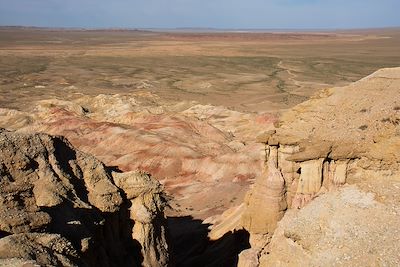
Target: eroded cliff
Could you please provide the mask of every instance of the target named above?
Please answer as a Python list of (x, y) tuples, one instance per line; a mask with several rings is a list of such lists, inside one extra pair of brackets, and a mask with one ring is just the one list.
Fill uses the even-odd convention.
[(65, 138), (41, 134), (20, 134), (0, 129), (0, 235), (0, 265), (16, 265), (26, 263), (55, 266), (167, 266), (169, 262), (168, 245), (163, 210), (165, 203), (160, 184), (146, 174), (135, 172), (120, 173), (117, 169), (112, 170), (92, 156), (75, 150)]
[(399, 220), (400, 162), (400, 68), (380, 70), (373, 74), (348, 86), (324, 90), (309, 100), (295, 107), (283, 115), (275, 130), (266, 132), (258, 137), (258, 141), (265, 144), (264, 155), (264, 173), (257, 178), (253, 187), (248, 193), (245, 203), (236, 209), (226, 212), (213, 228), (210, 234), (210, 238), (218, 238), (225, 232), (245, 228), (250, 234), (251, 248), (242, 252), (239, 257), (239, 266), (365, 266), (371, 264), (375, 266), (392, 266), (400, 264), (399, 249), (393, 246), (396, 240), (400, 240), (400, 233), (395, 222)]

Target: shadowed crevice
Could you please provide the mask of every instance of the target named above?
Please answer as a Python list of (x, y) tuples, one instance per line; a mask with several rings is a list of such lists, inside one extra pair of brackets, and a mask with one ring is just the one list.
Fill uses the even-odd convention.
[(249, 233), (245, 230), (242, 229), (237, 231), (226, 233), (224, 236), (217, 240), (210, 240), (208, 237), (209, 228), (210, 224), (203, 224), (202, 220), (195, 219), (190, 216), (185, 216), (183, 217), (168, 217), (168, 223), (173, 247), (173, 251), (177, 266), (184, 267), (195, 266), (237, 266), (238, 260), (238, 256), (240, 252), (250, 247), (249, 240)]

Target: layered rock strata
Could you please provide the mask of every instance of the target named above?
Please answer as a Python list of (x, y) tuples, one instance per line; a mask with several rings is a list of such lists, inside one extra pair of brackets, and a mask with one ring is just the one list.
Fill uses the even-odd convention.
[[(285, 200), (289, 208), (301, 208), (321, 192), (329, 191), (345, 183), (347, 174), (348, 164), (353, 162), (355, 159), (349, 159), (335, 160), (328, 157), (319, 157), (315, 159), (293, 160), (292, 157), (299, 154), (299, 145), (271, 145), (265, 142), (266, 160), (270, 166), (273, 161), (276, 168), (275, 176), (279, 175), (283, 177), (282, 189), (285, 193)], [(264, 180), (272, 179), (267, 175)]]
[(170, 216), (191, 215), (197, 218), (203, 218), (220, 213), (229, 207), (241, 203), (250, 184), (260, 172), (258, 150), (262, 145), (254, 142), (254, 135), (272, 126), (277, 117), (272, 114), (248, 114), (221, 107), (200, 104), (193, 102), (178, 102), (166, 101), (151, 93), (138, 91), (134, 93), (121, 95), (77, 95), (72, 98), (42, 100), (32, 104), (30, 110), (20, 111), (0, 108), (0, 127), (27, 133), (43, 132), (48, 134), (65, 136), (76, 147), (84, 152), (92, 154), (109, 166), (115, 166), (124, 171), (141, 170), (149, 173), (163, 184), (166, 192), (172, 196), (171, 208), (166, 211)]
[[(398, 265), (400, 261), (398, 249), (393, 249), (394, 240), (399, 238), (395, 221), (399, 219), (398, 207), (400, 203), (398, 198), (400, 177), (400, 154), (394, 151), (400, 146), (400, 68), (380, 70), (366, 78), (345, 87), (325, 90), (283, 115), (276, 132), (267, 132), (258, 139), (265, 144), (266, 163), (276, 162), (277, 169), (283, 178), (287, 204), (290, 209), (279, 224), (277, 229), (265, 229), (266, 238), (252, 244), (252, 249), (240, 255), (240, 266), (365, 266), (370, 264), (391, 266)], [(247, 221), (257, 221), (262, 214), (252, 211)], [(248, 203), (247, 211), (257, 210), (251, 207), (258, 201)], [(247, 227), (251, 235), (260, 234), (251, 227)], [(282, 217), (277, 209), (271, 218)], [(347, 183), (353, 185), (344, 189), (336, 190)], [(271, 225), (270, 220), (264, 220), (264, 226)]]
[[(237, 225), (230, 225), (222, 220), (211, 230), (211, 236), (220, 236), (224, 232), (245, 228), (250, 234), (251, 248), (244, 251), (239, 255), (239, 266), (366, 266), (374, 259), (373, 266), (395, 266), (400, 262), (398, 249), (393, 249), (394, 239), (400, 238), (395, 221), (400, 219), (399, 207), (400, 157), (398, 151), (400, 147), (400, 68), (380, 70), (373, 74), (346, 87), (323, 90), (311, 99), (295, 107), (283, 115), (275, 130), (266, 132), (258, 137), (258, 141), (264, 144), (264, 173), (257, 178), (244, 205), (228, 217), (241, 217)], [(351, 184), (350, 189), (341, 189), (345, 184)], [(381, 244), (380, 252), (373, 243)], [(371, 225), (359, 221), (370, 221)], [(369, 251), (370, 255), (365, 255), (364, 251)], [(330, 248), (328, 254), (324, 248)]]

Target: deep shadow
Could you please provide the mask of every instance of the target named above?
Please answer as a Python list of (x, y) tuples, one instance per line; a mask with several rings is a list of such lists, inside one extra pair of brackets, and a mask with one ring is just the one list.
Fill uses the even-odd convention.
[(0, 230), (0, 238), (3, 238), (7, 236), (11, 235), (11, 233), (4, 231)]
[(81, 256), (78, 263), (79, 266), (141, 266), (143, 259), (141, 252), (142, 247), (138, 241), (132, 239), (132, 232), (133, 222), (129, 217), (129, 205), (123, 204), (119, 211), (111, 213), (104, 213), (94, 207), (87, 209), (74, 207), (72, 203), (68, 202), (64, 203), (54, 207), (42, 207), (42, 211), (47, 212), (52, 218), (51, 224), (47, 226), (46, 232), (59, 234), (68, 239), (77, 250), (81, 252)]
[[(131, 204), (122, 190), (119, 193), (123, 199), (123, 203), (117, 212), (103, 212), (94, 206), (89, 204), (88, 193), (83, 176), (83, 172), (77, 162), (77, 154), (67, 140), (62, 137), (57, 137), (52, 139), (55, 150), (53, 153), (59, 166), (59, 171), (63, 176), (68, 177), (68, 182), (73, 186), (73, 190), (67, 192), (67, 200), (56, 206), (50, 207), (41, 207), (41, 210), (49, 214), (52, 219), (46, 230), (50, 233), (56, 233), (68, 239), (81, 255), (79, 266), (141, 266), (143, 259), (141, 252), (142, 247), (138, 241), (132, 239), (132, 232), (133, 222), (130, 218), (130, 213), (129, 209)], [(74, 203), (68, 200), (76, 200), (75, 192), (79, 200), (88, 204), (88, 208), (74, 206)], [(116, 167), (109, 167), (103, 166), (105, 171), (111, 176), (111, 171), (122, 172)], [(53, 174), (57, 177), (60, 175), (54, 169)]]
[(208, 235), (209, 229), (208, 231), (209, 224), (203, 224), (201, 220), (194, 219), (190, 216), (183, 217), (168, 217), (168, 223), (175, 260), (178, 267), (201, 266), (213, 266), (217, 267), (226, 266), (237, 266), (239, 253), (245, 249), (250, 248), (249, 239), (249, 233), (245, 230), (241, 230), (227, 233), (219, 239), (214, 241), (209, 240)]
[(118, 173), (122, 173), (124, 172), (120, 169), (119, 168), (118, 166), (107, 166), (106, 169), (108, 174), (111, 175), (113, 171), (114, 172)]

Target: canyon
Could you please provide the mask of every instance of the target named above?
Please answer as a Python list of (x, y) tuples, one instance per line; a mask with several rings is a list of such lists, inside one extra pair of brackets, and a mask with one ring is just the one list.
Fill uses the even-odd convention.
[[(21, 31), (1, 29), (8, 37), (0, 41), (4, 69), (14, 64), (19, 69), (2, 71), (0, 89), (0, 191), (0, 264), (6, 266), (198, 266), (394, 266), (400, 265), (399, 250), (395, 244), (400, 238), (397, 224), (399, 220), (400, 156), (400, 68), (396, 68), (398, 31), (367, 32), (367, 33), (291, 34), (206, 34), (133, 32), (112, 32), (109, 40), (99, 38), (99, 32), (64, 32), (28, 31), (33, 41), (60, 38), (60, 43), (50, 43), (51, 50), (42, 49), (33, 42), (10, 47), (7, 38), (20, 38)], [(383, 47), (376, 57), (364, 58), (360, 55), (377, 43)], [(326, 55), (312, 58), (306, 51), (309, 44), (322, 49)], [(216, 46), (224, 46), (223, 57), (216, 57)], [(182, 57), (173, 57), (176, 47), (181, 47)], [(340, 61), (353, 51), (351, 63)], [(32, 57), (31, 50), (41, 54)]]
[[(94, 236), (80, 240), (64, 240), (62, 234), (69, 236), (68, 229), (58, 229), (53, 225), (86, 224), (85, 215), (73, 213), (79, 207), (106, 217), (104, 228), (113, 227), (112, 232), (131, 232), (142, 248), (144, 266), (166, 266), (168, 257), (167, 221), (164, 215), (161, 185), (148, 175), (132, 170), (143, 169), (161, 178), (166, 193), (174, 197), (166, 214), (173, 216), (185, 214), (178, 208), (187, 207), (187, 213), (210, 224), (209, 240), (223, 240), (227, 233), (249, 232), (249, 247), (239, 254), (237, 266), (312, 266), (349, 264), (355, 266), (364, 266), (373, 259), (378, 265), (395, 265), (399, 263), (398, 251), (392, 244), (400, 238), (396, 223), (400, 218), (398, 192), (400, 185), (399, 145), (400, 103), (399, 92), (400, 68), (381, 70), (348, 86), (323, 90), (307, 101), (285, 113), (278, 119), (267, 115), (250, 119), (248, 115), (215, 107), (204, 108), (198, 104), (188, 107), (181, 103), (168, 108), (178, 115), (177, 106), (183, 109), (180, 116), (170, 117), (156, 104), (135, 106), (139, 98), (102, 95), (89, 100), (83, 96), (74, 102), (51, 100), (40, 101), (35, 108), (36, 113), (25, 113), (7, 109), (1, 109), (1, 121), (17, 132), (2, 131), (2, 178), (5, 185), (11, 182), (10, 189), (3, 187), (4, 218), (2, 223), (3, 251), (26, 260), (33, 260), (26, 255), (10, 252), (13, 242), (26, 246), (33, 246), (38, 242), (50, 252), (52, 242), (60, 242), (70, 254), (64, 255), (56, 250), (53, 258), (45, 259), (52, 263), (70, 264), (69, 259), (79, 254), (68, 245), (80, 242), (81, 252), (90, 255), (89, 239), (101, 241), (108, 237)], [(235, 186), (249, 183), (255, 177), (255, 181), (242, 204), (221, 207), (226, 210), (221, 215), (217, 207), (207, 208), (209, 203), (219, 204), (237, 195)], [(65, 136), (83, 151), (92, 153), (111, 166), (110, 171), (94, 158), (74, 150), (66, 140), (33, 132), (43, 132)], [(231, 137), (226, 137), (227, 121), (208, 115), (207, 111), (226, 115), (237, 126), (243, 124), (243, 132), (237, 129)], [(206, 144), (202, 150), (189, 149), (181, 151), (183, 144), (179, 139), (171, 140), (170, 134), (181, 137), (194, 130), (196, 135), (189, 138), (197, 149)], [(196, 184), (183, 181), (201, 178), (210, 188), (205, 192), (196, 189)], [(55, 207), (71, 213), (69, 221), (60, 223)], [(262, 132), (253, 143), (246, 144), (246, 135), (253, 135)], [(183, 263), (201, 264), (204, 260), (200, 253), (198, 261), (188, 261), (189, 253)], [(198, 168), (196, 173), (187, 172), (187, 161)], [(216, 159), (201, 155), (211, 154), (210, 147), (217, 150)], [(210, 251), (205, 254), (218, 258), (211, 244)], [(238, 241), (234, 238), (224, 245), (231, 247)], [(200, 114), (205, 117), (204, 121), (192, 120)], [(238, 168), (222, 169), (226, 164), (232, 164)], [(169, 162), (168, 157), (180, 159), (179, 163)], [(122, 158), (115, 154), (124, 149), (125, 153)], [(95, 226), (84, 226), (90, 234)], [(158, 115), (147, 113), (153, 107)], [(163, 142), (163, 148), (157, 151), (157, 144)], [(113, 240), (123, 239), (123, 236), (112, 236)], [(264, 155), (261, 160), (251, 153)], [(166, 134), (165, 139), (155, 139), (162, 134)], [(102, 244), (102, 249), (108, 251), (107, 244)], [(210, 202), (202, 201), (195, 206), (205, 196)], [(42, 234), (43, 229), (49, 229), (50, 233)], [(130, 221), (134, 222), (132, 229), (128, 227)], [(169, 129), (171, 122), (176, 133)], [(221, 178), (211, 181), (217, 174)], [(240, 167), (242, 160), (247, 168)], [(201, 164), (208, 166), (201, 171)], [(149, 161), (155, 165), (144, 165)], [(164, 157), (156, 158), (162, 152)]]

